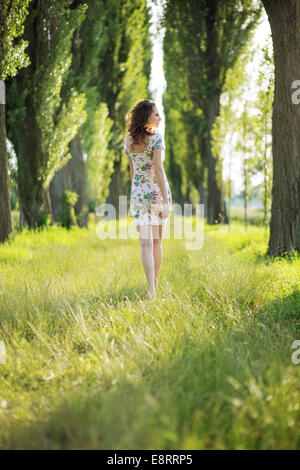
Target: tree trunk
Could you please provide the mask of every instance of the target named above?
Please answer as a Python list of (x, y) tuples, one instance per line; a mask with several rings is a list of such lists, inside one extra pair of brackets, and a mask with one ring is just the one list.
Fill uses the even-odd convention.
[(50, 195), (53, 214), (55, 221), (59, 221), (59, 217), (63, 209), (63, 204), (61, 198), (63, 191), (67, 190), (71, 191), (72, 187), (71, 182), (71, 177), (70, 168), (68, 165), (69, 161), (66, 165), (57, 172), (50, 183)]
[(206, 220), (208, 215), (207, 206), (208, 206), (207, 201), (207, 181), (208, 183), (207, 173), (208, 169), (207, 166), (206, 143), (205, 133), (203, 130), (200, 140), (200, 153), (202, 162), (201, 169), (199, 177), (199, 183), (198, 187), (200, 202), (200, 204), (204, 204), (204, 218), (206, 218)]
[(124, 182), (123, 173), (120, 168), (120, 162), (116, 161), (115, 160), (114, 165), (115, 169), (112, 175), (109, 190), (109, 195), (107, 199), (106, 203), (112, 204), (115, 209), (116, 213), (116, 219), (119, 219), (119, 195), (127, 193), (127, 188), (125, 188)]
[(216, 171), (216, 166), (217, 160), (213, 157), (211, 145), (211, 140), (212, 138), (211, 133), (212, 127), (217, 115), (219, 114), (219, 96), (217, 95), (209, 102), (206, 114), (206, 131), (205, 148), (207, 159), (208, 173), (207, 196), (207, 220), (208, 224), (214, 225), (221, 222), (225, 218), (224, 209), (224, 205), (222, 208), (222, 198), (221, 189), (218, 185)]
[(244, 199), (244, 219), (246, 230), (248, 227), (248, 207), (247, 190), (248, 192), (247, 185), (247, 181), (245, 181)]
[(206, 219), (207, 215), (207, 195), (206, 188), (204, 185), (205, 182), (204, 179), (200, 181), (198, 190), (199, 192), (200, 204), (204, 204), (204, 216)]
[(268, 205), (267, 190), (267, 130), (265, 127), (265, 134), (264, 157), (264, 196), (263, 200), (264, 208), (264, 226), (268, 225), (267, 224), (267, 209)]
[[(23, 100), (24, 112), (21, 113), (19, 122), (17, 128), (10, 129), (11, 139), (16, 152), (18, 163), (18, 185), (20, 206), (23, 212), (22, 216), (24, 224), (27, 224), (29, 228), (35, 228), (43, 224), (44, 209), (43, 205), (44, 199), (43, 195), (44, 191), (40, 168), (40, 163), (45, 158), (42, 154), (41, 133), (37, 120), (36, 97), (33, 93), (24, 94), (26, 88), (31, 89), (31, 82), (35, 80), (35, 72), (38, 68), (40, 62), (41, 44), (39, 39), (44, 16), (43, 9), (47, 8), (46, 2), (32, 2), (29, 7), (29, 12), (24, 25), (24, 39), (29, 42), (27, 52), (31, 61), (30, 67), (18, 71), (18, 74), (9, 82), (15, 87), (11, 94), (17, 94), (20, 100)], [(8, 106), (11, 106), (9, 102), (10, 94), (10, 89), (8, 95)], [(15, 111), (12, 107), (9, 111), (13, 112)]]
[(274, 256), (279, 256), (285, 253), (290, 252), (297, 248), (296, 237), (298, 226), (300, 203), (300, 111), (300, 104), (297, 104), (298, 98), (293, 93), (292, 83), (300, 77), (300, 50), (299, 46), (300, 28), (300, 9), (299, 0), (287, 0), (283, 2), (279, 0), (262, 0), (268, 15), (271, 28), (273, 41), (275, 66), (275, 92), (274, 96), (272, 129), (273, 147), (273, 174), (272, 203), (269, 246), (267, 254)]
[[(296, 224), (296, 234), (295, 251), (296, 249), (299, 253), (300, 251), (300, 211), (298, 211), (298, 214)], [(300, 186), (299, 188), (299, 194), (300, 192)]]
[(28, 112), (25, 119), (20, 123), (21, 132), (17, 140), (13, 142), (16, 149), (18, 164), (18, 184), (20, 204), (22, 207), (25, 223), (30, 228), (35, 228), (41, 224), (41, 216), (44, 210), (43, 204), (44, 202), (44, 196), (43, 183), (39, 177), (40, 145), (39, 132), (35, 118), (35, 113), (29, 109), (34, 106), (32, 100), (27, 101)]
[(50, 216), (51, 219), (50, 224), (50, 225), (54, 225), (54, 221), (55, 223), (52, 207), (50, 195), (50, 191), (48, 186), (47, 190), (45, 190), (43, 194), (44, 202), (43, 202), (45, 210)]
[[(8, 239), (9, 235), (12, 231), (11, 217), (10, 200), (9, 190), (8, 169), (7, 151), (6, 144), (6, 132), (5, 109), (5, 103), (0, 101), (0, 242), (2, 243)], [(0, 59), (0, 80), (2, 76), (1, 61), (1, 56)]]
[(229, 220), (227, 212), (226, 203), (225, 201), (223, 187), (221, 187), (221, 209), (222, 207), (221, 216), (221, 220), (222, 224), (228, 224), (229, 222)]
[(79, 197), (75, 207), (75, 214), (78, 220), (78, 225), (81, 227), (88, 227), (88, 201), (86, 187), (87, 180), (85, 163), (83, 159), (80, 133), (78, 133), (74, 139), (69, 143), (70, 152), (72, 156), (68, 163), (56, 173), (50, 184), (50, 196), (55, 220), (58, 220), (60, 214), (63, 209), (61, 198), (63, 191), (67, 190), (77, 193)]
[(72, 191), (77, 193), (79, 197), (77, 202), (75, 206), (75, 213), (77, 217), (79, 227), (88, 227), (88, 201), (86, 187), (87, 180), (85, 162), (83, 158), (83, 154), (82, 150), (80, 133), (77, 133), (76, 137), (69, 143), (70, 151), (72, 157), (67, 164), (70, 168), (71, 178)]
[(168, 165), (166, 169), (168, 178), (170, 179), (172, 193), (173, 205), (175, 202), (180, 205), (183, 212), (184, 206), (184, 196), (182, 193), (182, 173), (180, 165), (176, 161), (174, 151), (174, 147), (172, 142), (169, 142), (169, 158)]
[(25, 224), (25, 219), (24, 212), (20, 203), (19, 204), (19, 222), (20, 230), (22, 231)]

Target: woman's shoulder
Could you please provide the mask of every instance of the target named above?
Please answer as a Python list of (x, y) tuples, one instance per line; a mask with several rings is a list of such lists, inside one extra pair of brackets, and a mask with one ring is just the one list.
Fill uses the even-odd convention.
[[(156, 145), (163, 144), (163, 138), (162, 134), (158, 131), (149, 136), (148, 144), (147, 145), (151, 144), (151, 147)], [(131, 145), (133, 141), (132, 137), (130, 134), (126, 136), (125, 137), (123, 142), (125, 147), (126, 146), (130, 150)]]
[(162, 141), (164, 140), (163, 135), (158, 131), (157, 131), (154, 137), (154, 140), (158, 140), (158, 139)]
[(164, 151), (164, 140), (162, 135), (158, 130), (154, 136), (153, 142), (154, 148), (163, 149)]
[(126, 146), (128, 149), (130, 144), (131, 138), (131, 137), (132, 136), (129, 135), (125, 136), (123, 143), (125, 148)]
[(162, 134), (158, 131), (156, 131), (156, 133), (154, 135), (155, 139), (160, 138), (162, 138)]

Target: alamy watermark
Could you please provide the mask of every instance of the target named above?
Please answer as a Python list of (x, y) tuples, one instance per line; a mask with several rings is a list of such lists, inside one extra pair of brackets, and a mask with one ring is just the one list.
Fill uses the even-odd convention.
[(6, 362), (6, 347), (4, 342), (2, 341), (0, 341), (0, 364), (5, 364)]
[(300, 340), (294, 340), (292, 344), (292, 349), (296, 349), (295, 350), (292, 355), (291, 359), (293, 364), (297, 365), (300, 364)]
[[(198, 250), (202, 248), (204, 243), (204, 204), (184, 204), (183, 210), (181, 205), (173, 203), (169, 215), (164, 223), (163, 238), (170, 239), (170, 220), (172, 212), (174, 212), (173, 234), (175, 239), (182, 239), (186, 240), (185, 246), (186, 250)], [(99, 239), (129, 239), (136, 239), (140, 236), (137, 231), (135, 220), (128, 221), (128, 215), (132, 215), (129, 208), (127, 212), (127, 196), (119, 196), (119, 219), (120, 223), (117, 224), (116, 215), (116, 210), (113, 204), (108, 203), (102, 204), (96, 208), (96, 215), (104, 218), (96, 224), (96, 233)], [(158, 218), (157, 204), (151, 204), (151, 225), (159, 225)], [(193, 205), (195, 208), (195, 218), (192, 217), (193, 211)]]
[(295, 89), (297, 90), (293, 92), (291, 97), (292, 103), (296, 105), (300, 103), (300, 80), (294, 80), (292, 83), (291, 88)]

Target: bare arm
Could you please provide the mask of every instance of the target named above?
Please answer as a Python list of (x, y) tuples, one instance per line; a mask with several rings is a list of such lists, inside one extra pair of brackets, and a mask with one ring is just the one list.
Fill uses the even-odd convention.
[(132, 182), (134, 175), (134, 170), (132, 162), (129, 154), (127, 148), (127, 139), (125, 139), (124, 144), (125, 154), (127, 155), (130, 166), (130, 174), (131, 182)]
[(168, 203), (168, 194), (164, 176), (164, 171), (161, 156), (162, 151), (159, 149), (154, 149), (153, 158), (153, 166), (155, 175), (157, 179), (157, 183), (161, 192), (163, 199), (163, 203)]

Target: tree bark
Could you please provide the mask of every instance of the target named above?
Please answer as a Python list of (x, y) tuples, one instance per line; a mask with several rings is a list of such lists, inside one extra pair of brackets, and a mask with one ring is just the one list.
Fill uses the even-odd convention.
[(53, 212), (51, 200), (50, 196), (50, 192), (49, 187), (44, 191), (43, 196), (44, 200), (43, 204), (46, 212), (50, 215), (51, 221), (50, 220), (50, 225), (54, 225), (55, 222)]
[(63, 204), (61, 198), (62, 194), (64, 190), (72, 191), (71, 178), (70, 168), (68, 165), (69, 161), (66, 165), (57, 172), (50, 183), (50, 195), (53, 212), (54, 219), (57, 221), (63, 209)]
[(275, 66), (275, 90), (273, 108), (272, 130), (273, 146), (273, 174), (272, 203), (269, 244), (267, 254), (274, 256), (279, 256), (291, 252), (295, 249), (299, 249), (299, 243), (297, 243), (297, 232), (299, 232), (300, 190), (300, 105), (293, 94), (292, 83), (300, 77), (300, 50), (299, 46), (300, 34), (300, 0), (262, 0), (268, 15), (271, 28), (273, 41)]
[(216, 165), (217, 161), (212, 154), (211, 141), (212, 138), (211, 133), (212, 127), (215, 120), (219, 113), (219, 95), (216, 95), (208, 104), (206, 113), (206, 126), (205, 149), (208, 173), (207, 196), (207, 220), (208, 224), (214, 225), (217, 223), (221, 223), (225, 218), (224, 209), (224, 205), (222, 205), (222, 193), (221, 189), (218, 185), (216, 171)]
[[(202, 164), (201, 168), (199, 185), (198, 186), (198, 190), (199, 194), (200, 204), (204, 204), (204, 218), (208, 219), (207, 218), (207, 182), (205, 186), (205, 183), (207, 179), (207, 159), (205, 155), (205, 151), (201, 151), (202, 160)], [(204, 139), (201, 139), (202, 146), (205, 144)]]
[(227, 211), (226, 202), (224, 197), (224, 193), (223, 186), (220, 188), (221, 194), (221, 222), (224, 224), (229, 224), (229, 219)]
[[(6, 132), (5, 109), (5, 104), (0, 102), (0, 242), (2, 243), (8, 239), (9, 235), (12, 231), (11, 217), (10, 198), (9, 189), (8, 168), (8, 164), (6, 142)], [(0, 58), (0, 81), (2, 77), (1, 57)]]
[(80, 133), (78, 133), (74, 139), (70, 142), (69, 146), (72, 157), (65, 166), (56, 173), (50, 184), (50, 194), (54, 217), (56, 221), (63, 209), (61, 198), (63, 191), (68, 190), (77, 193), (79, 197), (74, 209), (80, 227), (88, 227), (88, 202), (86, 186), (87, 184), (86, 169), (85, 162), (83, 158)]
[(75, 206), (75, 213), (77, 217), (79, 227), (88, 227), (88, 201), (86, 187), (87, 182), (85, 162), (83, 158), (83, 154), (82, 150), (80, 133), (78, 133), (74, 139), (69, 143), (70, 151), (72, 157), (67, 164), (70, 168), (71, 178), (72, 191), (77, 193), (79, 197), (77, 202)]
[(20, 230), (22, 231), (24, 227), (25, 223), (25, 219), (24, 212), (20, 203), (19, 204), (19, 222)]
[[(31, 62), (30, 66), (25, 69), (21, 69), (11, 82), (11, 86), (14, 83), (20, 99), (24, 99), (24, 107), (26, 111), (20, 119), (19, 124), (16, 129), (10, 129), (11, 138), (16, 152), (18, 163), (18, 185), (20, 205), (22, 208), (22, 225), (27, 224), (29, 228), (37, 228), (42, 222), (42, 218), (44, 210), (43, 183), (40, 173), (40, 164), (42, 151), (40, 130), (37, 123), (36, 114), (35, 98), (31, 92), (27, 96), (23, 93), (27, 86), (30, 89), (29, 83), (34, 80), (35, 71), (39, 68), (41, 49), (40, 37), (43, 20), (45, 16), (43, 12), (47, 7), (47, 2), (36, 1), (29, 4), (29, 13), (24, 25), (24, 31), (23, 38), (29, 42), (27, 52), (30, 58)], [(8, 106), (10, 106), (9, 99), (8, 100)]]
[(28, 98), (27, 105), (27, 117), (20, 122), (20, 133), (17, 139), (13, 142), (16, 149), (18, 164), (18, 184), (20, 203), (22, 207), (24, 218), (24, 223), (30, 228), (36, 228), (40, 223), (40, 217), (43, 211), (44, 196), (43, 183), (39, 177), (39, 163), (40, 147), (39, 130), (35, 118), (35, 113), (32, 108), (34, 107), (32, 100)]
[(114, 171), (112, 175), (110, 183), (109, 192), (106, 203), (112, 204), (115, 209), (116, 213), (116, 219), (119, 220), (119, 195), (124, 194), (128, 194), (128, 188), (124, 184), (124, 178), (122, 170), (120, 168), (120, 162), (116, 161), (114, 163)]

